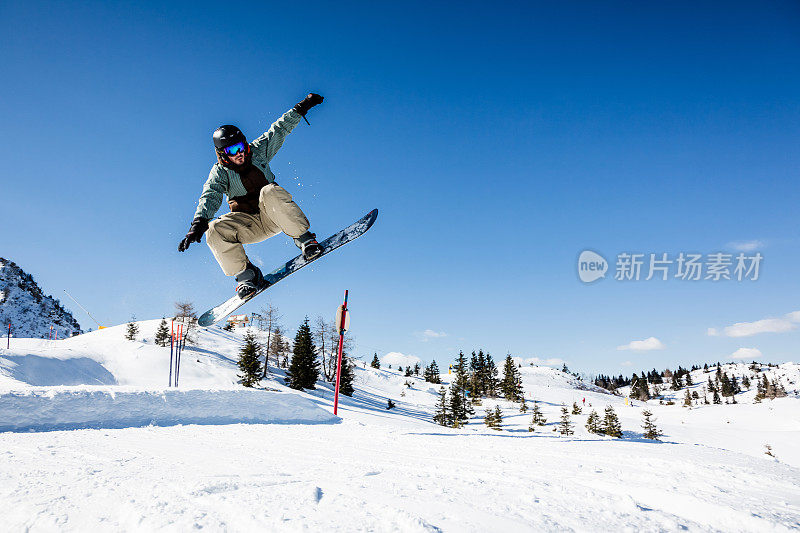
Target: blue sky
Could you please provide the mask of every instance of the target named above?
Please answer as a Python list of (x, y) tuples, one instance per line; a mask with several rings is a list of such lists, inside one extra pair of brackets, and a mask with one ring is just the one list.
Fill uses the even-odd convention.
[[(292, 332), (305, 315), (333, 315), (345, 288), (351, 290), (352, 326), (360, 355), (394, 350), (445, 363), (461, 349), (565, 361), (576, 371), (618, 373), (728, 358), (739, 348), (755, 348), (771, 361), (798, 360), (799, 324), (784, 315), (800, 309), (797, 299), (800, 109), (800, 7), (794, 2), (673, 3), (662, 7), (632, 3), (405, 3), (393, 5), (365, 3), (46, 3), (10, 1), (0, 6), (3, 82), (0, 93), (3, 122), (0, 156), (5, 164), (0, 215), (0, 254), (17, 262), (58, 298), (66, 288), (105, 324), (169, 315), (176, 299), (190, 299), (202, 310), (231, 295), (232, 289), (203, 242), (182, 255), (175, 251), (192, 218), (198, 195), (214, 159), (210, 134), (220, 123), (237, 123), (251, 140), (310, 90), (327, 97), (291, 135), (271, 165), (280, 183), (293, 193), (320, 236), (330, 234), (377, 206), (381, 217), (368, 235), (268, 291)], [(765, 259), (756, 282), (600, 281), (586, 286), (577, 279), (576, 260), (582, 249), (596, 250), (612, 262), (619, 252), (662, 253), (735, 251), (735, 243), (753, 242)], [(296, 253), (288, 237), (278, 236), (248, 250), (268, 270)], [(725, 326), (769, 318), (783, 323), (758, 323), (752, 331), (786, 329), (737, 337), (725, 335)], [(616, 347), (655, 336), (665, 348), (636, 353)], [(85, 328), (94, 324), (63, 298)]]

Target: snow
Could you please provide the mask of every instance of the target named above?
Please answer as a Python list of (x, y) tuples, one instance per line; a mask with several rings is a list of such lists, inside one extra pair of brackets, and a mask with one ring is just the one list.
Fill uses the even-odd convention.
[(380, 358), (381, 365), (387, 367), (391, 365), (392, 368), (397, 368), (401, 366), (405, 368), (409, 366), (413, 368), (415, 364), (419, 364), (422, 368), (422, 362), (420, 358), (412, 355), (408, 355), (398, 352), (390, 352)]
[[(165, 390), (170, 349), (121, 339), (125, 330), (113, 328), (55, 343), (17, 339), (12, 351), (0, 350), (0, 418), (9, 419), (7, 405), (13, 405), (21, 427), (37, 431), (0, 432), (0, 503), (4, 510), (4, 530), (187, 530), (191, 529), (293, 531), (528, 531), (599, 530), (788, 531), (800, 529), (800, 418), (797, 395), (752, 404), (744, 392), (739, 405), (703, 405), (691, 407), (626, 401), (553, 368), (521, 367), (528, 408), (537, 400), (549, 423), (528, 433), (529, 413), (519, 413), (519, 404), (485, 399), (466, 428), (455, 430), (430, 423), (439, 387), (385, 368), (373, 369), (361, 361), (356, 366), (356, 395), (340, 398), (339, 419), (332, 417), (333, 385), (319, 382), (316, 391), (291, 391), (282, 384), (282, 371), (277, 369), (261, 384), (271, 390), (245, 390), (236, 383), (235, 356), (242, 334), (212, 328), (198, 332), (199, 346), (185, 351), (180, 389)], [(583, 426), (591, 406), (599, 411), (612, 404), (623, 424), (623, 439), (590, 435)], [(561, 438), (554, 430), (562, 404), (584, 406), (583, 414), (572, 416), (576, 435)], [(666, 433), (660, 443), (642, 438), (641, 413), (644, 406), (654, 412), (658, 427)], [(483, 410), (497, 405), (504, 411), (503, 432), (491, 431), (482, 424)], [(104, 368), (119, 385), (92, 384), (102, 373), (89, 360)], [(794, 380), (799, 368), (789, 364), (770, 370)], [(88, 429), (52, 430), (72, 418), (71, 424), (93, 426)], [(151, 339), (157, 320), (141, 324), (143, 337)], [(53, 383), (62, 372), (73, 385), (39, 386), (45, 381)], [(49, 366), (34, 357), (67, 363), (68, 367)], [(37, 426), (29, 418), (51, 419), (52, 424)], [(775, 457), (765, 455), (765, 444), (770, 444)], [(229, 423), (249, 415), (248, 424)], [(385, 409), (390, 397), (398, 407)]]

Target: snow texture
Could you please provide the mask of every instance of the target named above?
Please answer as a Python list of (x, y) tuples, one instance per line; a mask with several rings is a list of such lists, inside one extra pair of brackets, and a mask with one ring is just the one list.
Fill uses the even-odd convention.
[[(333, 385), (319, 382), (315, 391), (291, 391), (283, 385), (283, 371), (274, 367), (262, 385), (272, 390), (246, 390), (237, 384), (235, 361), (243, 331), (199, 330), (196, 345), (186, 349), (181, 389), (165, 390), (170, 350), (148, 343), (158, 321), (140, 323), (143, 338), (125, 342), (123, 326), (54, 343), (18, 339), (11, 351), (0, 351), (0, 403), (0, 413), (9, 419), (6, 405), (15, 405), (19, 419), (36, 416), (60, 423), (99, 413), (119, 426), (149, 424), (137, 409), (160, 413), (166, 423), (180, 422), (184, 425), (0, 433), (0, 505), (4, 509), (3, 528), (10, 531), (162, 530), (265, 531), (691, 531), (797, 531), (800, 527), (800, 414), (796, 384), (800, 369), (795, 363), (764, 370), (782, 378), (789, 396), (753, 404), (750, 390), (737, 395), (738, 405), (673, 405), (625, 400), (555, 369), (525, 365), (520, 369), (529, 409), (536, 399), (548, 422), (528, 433), (531, 413), (519, 413), (519, 404), (486, 398), (466, 427), (457, 431), (430, 422), (439, 387), (389, 369), (373, 369), (361, 360), (355, 367), (355, 396), (339, 398), (340, 423), (313, 423), (198, 425), (188, 421), (211, 424), (228, 414), (297, 417), (322, 411), (332, 420)], [(104, 374), (89, 364), (84, 385), (44, 387), (31, 384), (58, 381), (56, 367), (33, 363), (32, 356), (66, 362), (88, 359), (102, 366), (119, 385), (91, 385)], [(601, 412), (609, 404), (617, 411), (625, 434), (619, 439), (590, 434), (583, 428), (591, 408)], [(555, 432), (562, 404), (582, 406), (582, 414), (572, 416), (576, 434), (564, 438)], [(660, 442), (642, 438), (642, 408), (650, 409), (663, 436)], [(503, 431), (492, 431), (482, 424), (483, 411), (497, 406), (503, 410)], [(388, 398), (397, 408), (385, 410)], [(79, 371), (65, 373), (74, 381)]]

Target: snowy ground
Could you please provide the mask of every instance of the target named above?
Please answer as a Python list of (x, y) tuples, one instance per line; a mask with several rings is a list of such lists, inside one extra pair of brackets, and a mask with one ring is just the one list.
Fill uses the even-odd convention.
[[(784, 531), (800, 529), (800, 417), (795, 396), (757, 404), (686, 407), (650, 405), (666, 435), (661, 443), (641, 439), (640, 403), (626, 407), (622, 398), (576, 388), (577, 382), (566, 374), (546, 368), (523, 368), (526, 397), (539, 399), (549, 423), (532, 434), (527, 431), (530, 414), (518, 413), (518, 406), (500, 401), (505, 416), (503, 432), (485, 429), (479, 418), (495, 402), (485, 401), (466, 430), (452, 430), (429, 423), (438, 387), (388, 371), (358, 368), (356, 396), (340, 403), (341, 423), (310, 423), (146, 426), (110, 429), (0, 433), (0, 505), (4, 510), (4, 531), (96, 530), (185, 530), (202, 527), (213, 530), (460, 531), (594, 531), (599, 529), (661, 531)], [(168, 369), (158, 348), (115, 340), (122, 333), (105, 330), (96, 337), (73, 338), (62, 345), (0, 352), (1, 402), (15, 395), (70, 394), (135, 389), (148, 398), (158, 394), (157, 384)], [(183, 390), (238, 392), (232, 360), (238, 336), (222, 332), (203, 333), (203, 349), (187, 359)], [(65, 360), (83, 358), (100, 363), (122, 387), (113, 385), (42, 387), (20, 382), (20, 368), (8, 362), (10, 357), (36, 356)], [(626, 437), (616, 440), (590, 435), (582, 427), (589, 409), (573, 417), (577, 434), (566, 439), (553, 432), (561, 403), (584, 402), (601, 411), (607, 403), (616, 406)], [(264, 393), (305, 402), (330, 413), (332, 394), (327, 384), (309, 393), (288, 392), (276, 377), (263, 383), (277, 391)], [(285, 412), (286, 407), (266, 401), (262, 409)], [(765, 443), (771, 443), (776, 459), (763, 454)], [(389, 397), (398, 404), (391, 412), (384, 408)]]

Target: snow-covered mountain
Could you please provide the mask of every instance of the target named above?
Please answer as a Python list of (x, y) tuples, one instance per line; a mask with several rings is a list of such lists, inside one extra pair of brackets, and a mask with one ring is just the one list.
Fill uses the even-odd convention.
[[(39, 339), (12, 339), (12, 350), (0, 349), (0, 425), (10, 424), (17, 432), (0, 432), (0, 505), (9, 510), (4, 520), (10, 530), (94, 529), (100, 524), (111, 529), (326, 531), (588, 531), (596, 529), (662, 531), (791, 531), (800, 525), (800, 412), (796, 395), (755, 403), (682, 405), (628, 400), (556, 369), (523, 365), (520, 369), (528, 409), (536, 403), (548, 421), (528, 432), (532, 412), (520, 412), (520, 403), (484, 398), (464, 428), (454, 429), (433, 424), (432, 417), (442, 386), (447, 387), (453, 376), (444, 371), (440, 386), (389, 368), (373, 369), (366, 360), (355, 365), (354, 397), (340, 397), (338, 417), (332, 417), (333, 385), (318, 381), (316, 390), (292, 391), (283, 384), (284, 370), (272, 367), (260, 390), (245, 389), (238, 384), (236, 361), (244, 330), (200, 329), (182, 356), (180, 389), (167, 389), (170, 349), (152, 344), (158, 320), (139, 322), (140, 332), (135, 341), (125, 340), (125, 325), (53, 342)], [(616, 410), (624, 432), (621, 439), (589, 433), (585, 426), (590, 411)], [(650, 409), (664, 435), (660, 442), (642, 438), (642, 409)], [(575, 434), (563, 437), (557, 430), (563, 405), (571, 410), (575, 403), (581, 412), (569, 415)], [(484, 411), (497, 408), (503, 413), (502, 431), (493, 431), (483, 424)], [(789, 382), (798, 365), (769, 369)], [(93, 427), (76, 431), (41, 431), (61, 427)]]
[(62, 339), (82, 332), (80, 325), (70, 312), (61, 306), (59, 300), (45, 294), (31, 276), (12, 261), (0, 257), (0, 326), (4, 334), (10, 322), (13, 337), (34, 338), (50, 338), (52, 325), (52, 335)]

